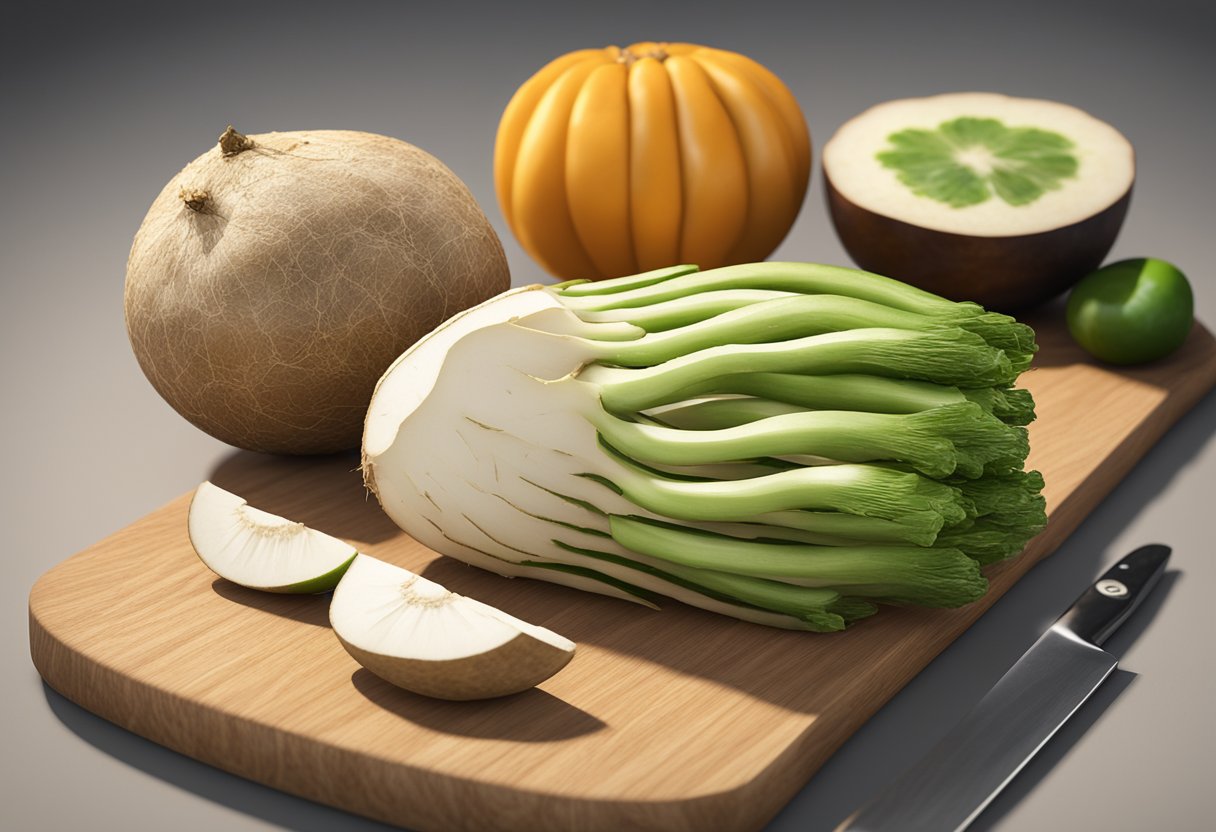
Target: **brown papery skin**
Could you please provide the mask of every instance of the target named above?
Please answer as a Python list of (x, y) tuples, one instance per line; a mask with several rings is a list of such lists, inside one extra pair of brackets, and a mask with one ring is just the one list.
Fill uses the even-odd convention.
[(1129, 206), (1132, 188), (1107, 208), (1076, 223), (1039, 233), (1015, 236), (989, 237), (963, 235), (928, 229), (870, 211), (849, 201), (834, 187), (825, 168), (824, 175), (826, 201), (835, 229), (850, 257), (861, 269), (892, 277), (956, 301), (974, 301), (993, 311), (1016, 312), (1036, 306), (1062, 293), (1101, 264), (1116, 239)]
[(466, 186), (436, 158), (403, 141), (369, 133), (323, 130), (250, 135), (246, 148), (224, 155), (218, 143), (174, 177), (155, 200), (136, 235), (128, 261), (125, 294), (126, 323), (133, 350), (149, 381), (174, 409), (199, 428), (226, 443), (256, 451), (293, 454), (327, 453), (359, 447), (364, 415), (377, 379), (398, 355), (443, 320), (510, 287), (509, 269), (500, 241)]

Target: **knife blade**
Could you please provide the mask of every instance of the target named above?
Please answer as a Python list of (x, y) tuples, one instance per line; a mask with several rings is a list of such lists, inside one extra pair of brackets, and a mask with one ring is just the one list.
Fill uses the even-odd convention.
[(838, 827), (837, 832), (942, 832), (965, 829), (1109, 675), (1117, 667), (1117, 659), (1100, 647), (1136, 608), (1162, 576), (1171, 548), (1153, 543), (1131, 552), (1100, 577), (1025, 653), (967, 715), (937, 745), (868, 804)]

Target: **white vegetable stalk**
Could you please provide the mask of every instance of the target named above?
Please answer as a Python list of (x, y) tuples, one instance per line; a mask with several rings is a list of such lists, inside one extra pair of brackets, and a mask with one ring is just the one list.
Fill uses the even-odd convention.
[(957, 304), (876, 275), (811, 264), (764, 263), (696, 273), (694, 267), (678, 267), (600, 283), (517, 288), (456, 316), (412, 347), (384, 374), (371, 401), (363, 443), (365, 479), (391, 518), (419, 541), (442, 553), (505, 575), (534, 577), (649, 604), (661, 595), (760, 624), (831, 631), (874, 612), (878, 602), (954, 606), (974, 600), (987, 588), (978, 564), (1014, 554), (1042, 523), (1041, 478), (1022, 471), (1033, 404), (1027, 393), (1010, 387), (1035, 350), (1030, 328), (970, 304)]

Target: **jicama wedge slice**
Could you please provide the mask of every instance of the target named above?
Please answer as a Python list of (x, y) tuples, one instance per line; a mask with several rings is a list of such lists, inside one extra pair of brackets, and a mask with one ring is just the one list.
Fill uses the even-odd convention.
[(356, 555), (356, 550), (350, 544), (304, 525), (250, 506), (244, 499), (209, 482), (204, 482), (196, 490), (190, 506), (188, 524), (190, 540), (198, 556), (213, 572), (234, 583), (259, 590), (287, 593), (320, 593), (333, 589)]
[(481, 602), (453, 593), (436, 583), (400, 567), (355, 551), (349, 544), (304, 525), (255, 508), (236, 495), (205, 481), (196, 491), (189, 514), (189, 536), (203, 562), (222, 577), (247, 587), (274, 592), (319, 592), (335, 589), (330, 606), (330, 621), (341, 644), (360, 664), (393, 684), (423, 695), (454, 700), (493, 698), (523, 691), (552, 676), (572, 659), (575, 643), (542, 627), (537, 627)]
[(575, 652), (575, 643), (545, 628), (532, 625), (495, 608), (456, 593), (407, 570), (360, 553), (336, 588), (330, 608), (330, 623), (343, 646), (362, 666), (393, 684), (419, 694), (450, 700), (488, 699), (525, 691), (550, 677), (568, 663)]

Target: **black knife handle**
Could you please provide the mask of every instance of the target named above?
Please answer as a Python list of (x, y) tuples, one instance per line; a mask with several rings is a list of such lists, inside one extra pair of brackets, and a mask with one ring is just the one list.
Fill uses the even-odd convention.
[(1161, 577), (1171, 552), (1168, 546), (1151, 544), (1139, 548), (1124, 557), (1079, 597), (1077, 601), (1057, 621), (1053, 628), (1066, 630), (1076, 636), (1097, 646), (1101, 646), (1135, 609)]

